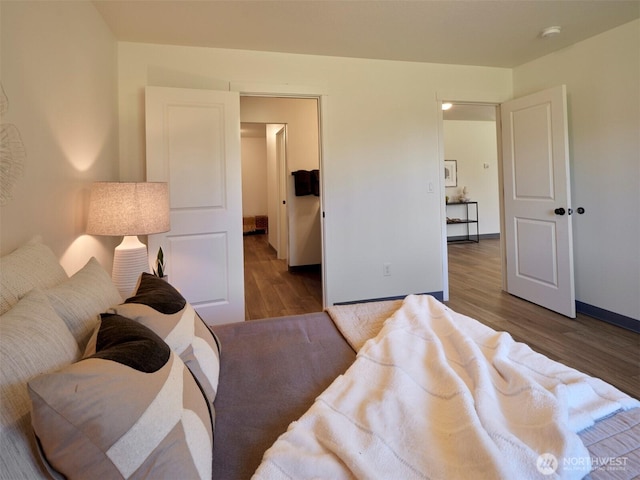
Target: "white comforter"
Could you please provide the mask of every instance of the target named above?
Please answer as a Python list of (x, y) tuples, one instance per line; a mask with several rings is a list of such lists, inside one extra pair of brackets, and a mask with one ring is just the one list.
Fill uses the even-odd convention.
[(606, 383), (576, 371), (536, 353), (524, 344), (514, 342), (508, 334), (497, 332), (468, 317), (455, 313), (430, 296), (409, 296), (386, 322), (376, 337), (366, 342), (359, 352), (355, 363), (319, 397), (309, 411), (290, 427), (265, 454), (254, 479), (358, 478), (363, 479), (431, 479), (484, 478), (489, 479), (580, 478), (590, 471), (589, 454), (576, 433), (616, 410), (637, 407), (639, 403)]

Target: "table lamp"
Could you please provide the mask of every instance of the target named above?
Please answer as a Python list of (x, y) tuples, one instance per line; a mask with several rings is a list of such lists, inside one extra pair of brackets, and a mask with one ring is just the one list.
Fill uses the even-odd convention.
[(124, 300), (132, 294), (141, 273), (150, 271), (146, 245), (140, 242), (137, 236), (165, 232), (170, 230), (168, 184), (160, 182), (97, 182), (92, 185), (87, 226), (87, 233), (93, 235), (124, 236), (122, 243), (115, 248), (112, 275), (112, 279)]

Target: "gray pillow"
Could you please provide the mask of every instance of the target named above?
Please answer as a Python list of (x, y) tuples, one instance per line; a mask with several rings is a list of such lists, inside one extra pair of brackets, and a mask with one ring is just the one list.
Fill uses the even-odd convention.
[(0, 478), (12, 479), (27, 478), (48, 478), (39, 460), (35, 440), (31, 426), (30, 404), (26, 381), (40, 374), (58, 369), (79, 359), (80, 353), (76, 342), (63, 321), (57, 315), (41, 291), (33, 290), (19, 301), (13, 308), (0, 317), (0, 453)]
[(218, 339), (191, 306), (173, 286), (158, 277), (143, 272), (134, 296), (127, 299), (126, 303), (113, 307), (109, 311), (134, 320), (148, 327), (161, 337), (175, 353), (177, 353), (196, 378), (207, 398), (212, 410), (217, 391), (220, 367), (220, 349)]
[(128, 478), (170, 478), (211, 479), (213, 431), (208, 405), (193, 377), (178, 356), (154, 332), (134, 321), (114, 314), (105, 314), (86, 348), (90, 356), (58, 371), (41, 376), (29, 382), (29, 392), (33, 405), (33, 427), (50, 467), (69, 479)]
[(121, 303), (122, 299), (110, 276), (98, 262), (95, 258), (91, 258), (86, 265), (67, 280), (45, 291), (51, 304), (59, 315), (65, 322), (76, 339), (81, 350), (85, 348), (88, 340), (98, 324), (99, 320), (99, 314), (105, 312), (109, 307)]
[(49, 247), (43, 244), (40, 237), (34, 237), (32, 240), (0, 259), (0, 314), (5, 313), (27, 293), (34, 288), (44, 289), (54, 286), (68, 278), (66, 273)]

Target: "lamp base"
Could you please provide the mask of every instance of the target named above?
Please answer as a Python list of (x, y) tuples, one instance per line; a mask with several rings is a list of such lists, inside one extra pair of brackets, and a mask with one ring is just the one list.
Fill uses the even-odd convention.
[(137, 236), (125, 236), (122, 242), (115, 249), (112, 274), (112, 280), (124, 301), (131, 296), (137, 284), (139, 278), (142, 272), (150, 273), (147, 249), (146, 245), (140, 242)]

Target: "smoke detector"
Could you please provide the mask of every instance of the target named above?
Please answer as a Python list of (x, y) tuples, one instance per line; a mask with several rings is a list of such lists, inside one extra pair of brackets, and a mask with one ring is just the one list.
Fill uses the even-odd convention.
[(556, 36), (560, 34), (561, 32), (561, 27), (559, 26), (551, 26), (542, 30), (540, 34), (542, 38), (551, 38)]

